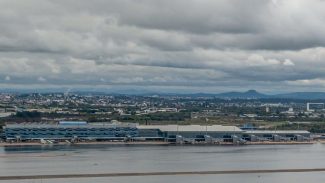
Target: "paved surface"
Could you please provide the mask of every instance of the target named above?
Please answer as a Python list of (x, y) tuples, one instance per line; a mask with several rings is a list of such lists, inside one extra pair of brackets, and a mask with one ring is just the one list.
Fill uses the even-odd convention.
[(88, 174), (68, 174), (46, 175), (35, 175), (13, 176), (0, 176), (0, 180), (11, 180), (38, 179), (47, 179), (70, 178), (82, 178), (105, 177), (116, 177), (139, 176), (153, 176), (176, 175), (197, 175), (220, 174), (240, 174), (263, 173), (282, 173), (287, 172), (285, 173), (314, 172), (325, 172), (325, 168), (316, 168), (314, 169), (276, 169), (254, 170), (236, 170), (214, 171), (195, 171), (173, 172), (149, 172), (127, 173), (110, 173)]

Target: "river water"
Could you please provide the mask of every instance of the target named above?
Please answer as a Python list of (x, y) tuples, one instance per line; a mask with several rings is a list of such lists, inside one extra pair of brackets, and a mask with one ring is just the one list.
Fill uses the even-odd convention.
[[(325, 168), (325, 145), (321, 144), (314, 144), (312, 145), (268, 145), (234, 146), (193, 146), (153, 145), (149, 146), (139, 145), (100, 145), (46, 146), (14, 147), (0, 147), (0, 176), (19, 175), (63, 174), (102, 173), (149, 172), (194, 171), (201, 171), (267, 169), (286, 169)], [(101, 183), (107, 182), (126, 183), (144, 183), (148, 182), (161, 183), (171, 182), (188, 183), (230, 183), (237, 182), (244, 183), (261, 182), (265, 183), (284, 182), (304, 183), (308, 181), (315, 183), (325, 183), (325, 172), (303, 172), (301, 173), (277, 173), (210, 175), (179, 175), (157, 176), (121, 177), (89, 178), (54, 179), (34, 180), (0, 180), (0, 183), (55, 183), (59, 182), (76, 183), (96, 182)]]

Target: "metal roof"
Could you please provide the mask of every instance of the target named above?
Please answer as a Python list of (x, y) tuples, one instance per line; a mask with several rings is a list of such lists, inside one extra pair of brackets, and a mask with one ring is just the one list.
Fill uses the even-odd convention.
[(87, 124), (77, 122), (77, 123), (72, 122), (71, 124), (69, 121), (68, 125), (64, 125), (57, 123), (51, 123), (43, 122), (45, 123), (39, 122), (40, 123), (33, 122), (35, 123), (13, 123), (7, 124), (3, 127), (6, 128), (92, 128), (111, 127), (132, 127), (132, 128), (136, 127), (136, 123), (93, 123), (85, 123)]
[(206, 131), (213, 132), (218, 131), (223, 132), (227, 131), (232, 132), (241, 132), (243, 131), (239, 128), (235, 126), (231, 126), (213, 125), (209, 126), (195, 125), (140, 125), (136, 127), (139, 129), (158, 129), (162, 131), (184, 131), (182, 132), (189, 131)]
[(59, 125), (87, 125), (87, 122), (85, 121), (59, 121)]
[(245, 133), (254, 134), (307, 134), (311, 133), (309, 131), (301, 130), (247, 130), (249, 131), (245, 131)]

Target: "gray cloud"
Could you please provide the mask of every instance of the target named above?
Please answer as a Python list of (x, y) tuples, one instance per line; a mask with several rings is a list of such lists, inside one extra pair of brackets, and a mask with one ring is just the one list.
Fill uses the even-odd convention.
[(63, 86), (84, 87), (141, 87), (171, 90), (192, 91), (218, 91), (254, 88), (270, 92), (278, 90), (308, 90), (312, 86), (317, 90), (323, 90), (325, 79), (325, 33), (324, 13), (325, 1), (310, 0), (291, 1), (279, 0), (217, 1), (209, 0), (197, 1), (187, 0), (165, 1), (139, 0), (86, 1), (80, 0), (28, 0), (24, 1), (12, 0), (0, 1), (0, 85), (6, 87), (27, 87), (34, 84), (40, 87), (59, 87)]

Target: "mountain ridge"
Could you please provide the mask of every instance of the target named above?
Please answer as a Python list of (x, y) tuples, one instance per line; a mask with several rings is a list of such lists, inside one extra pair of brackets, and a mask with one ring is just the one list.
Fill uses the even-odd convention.
[(209, 97), (235, 99), (262, 99), (266, 98), (275, 99), (275, 98), (282, 99), (313, 99), (311, 100), (318, 99), (325, 99), (325, 92), (293, 92), (277, 94), (265, 94), (257, 91), (253, 89), (242, 92), (238, 91), (234, 91), (219, 93), (206, 93), (202, 92), (196, 93), (191, 93), (169, 92), (160, 92), (147, 90), (133, 89), (128, 90), (128, 89), (119, 90), (105, 89), (92, 90), (82, 89), (73, 89), (63, 88), (49, 89), (45, 88), (43, 89), (39, 89), (35, 90), (29, 89), (0, 89), (0, 92), (7, 93), (60, 93), (58, 92), (64, 93), (68, 92), (69, 93), (73, 93), (86, 94), (84, 93), (92, 94), (90, 93), (97, 94), (124, 95), (153, 96), (153, 95), (164, 96), (170, 96), (205, 97)]

